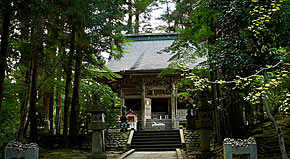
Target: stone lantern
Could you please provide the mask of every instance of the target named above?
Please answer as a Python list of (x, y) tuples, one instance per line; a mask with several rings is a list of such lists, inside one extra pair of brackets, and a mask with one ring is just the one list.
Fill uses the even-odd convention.
[(90, 112), (91, 114), (91, 123), (88, 124), (88, 127), (91, 131), (92, 129), (92, 153), (90, 157), (89, 157), (90, 159), (105, 158), (102, 154), (104, 150), (103, 131), (105, 128), (105, 114), (104, 116), (105, 109), (103, 108), (99, 105), (94, 105), (96, 106), (93, 106)]
[(187, 103), (186, 105), (187, 109), (187, 113), (186, 118), (187, 119), (186, 128), (188, 130), (194, 130), (196, 129), (196, 125), (195, 121), (197, 120), (197, 114), (196, 116), (195, 111), (193, 107), (193, 104)]
[(207, 101), (207, 96), (206, 92), (202, 92), (199, 96), (198, 110), (197, 110), (199, 118), (199, 119), (195, 121), (196, 125), (196, 128), (200, 130), (200, 137), (201, 143), (200, 145), (201, 153), (196, 156), (199, 158), (210, 158), (211, 155), (212, 157), (212, 153), (210, 151), (210, 144), (211, 136), (210, 138), (211, 131), (213, 128), (213, 122), (211, 119), (211, 107)]

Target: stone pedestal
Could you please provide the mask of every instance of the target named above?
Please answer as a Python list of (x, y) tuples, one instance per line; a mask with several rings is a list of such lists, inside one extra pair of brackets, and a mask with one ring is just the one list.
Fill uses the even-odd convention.
[(249, 155), (250, 157), (250, 159), (256, 159), (258, 158), (257, 151), (257, 147), (255, 139), (250, 137), (250, 138), (243, 140), (240, 139), (236, 140), (229, 138), (225, 138), (224, 141), (223, 147), (224, 155), (224, 159), (233, 159), (233, 155), (235, 154), (244, 155), (242, 154)]
[(213, 123), (211, 119), (210, 111), (211, 111), (210, 107), (207, 102), (206, 94), (202, 93), (200, 96), (199, 100), (198, 107), (199, 120), (196, 120), (195, 122), (197, 130), (198, 129), (200, 129), (200, 137), (201, 141), (200, 148), (201, 151), (198, 155), (197, 153), (197, 158), (209, 158), (213, 155), (211, 151), (210, 153), (210, 140), (211, 140), (210, 136), (213, 125)]
[(94, 109), (91, 111), (92, 115), (92, 119), (91, 123), (88, 124), (88, 128), (93, 131), (92, 134), (92, 152), (88, 159), (101, 159), (106, 158), (106, 156), (102, 154), (104, 150), (103, 139), (103, 135), (102, 130), (104, 130), (105, 129), (104, 110), (98, 109)]
[(100, 131), (94, 131), (92, 134), (92, 142), (93, 140), (92, 145), (92, 152), (96, 153), (103, 152), (102, 147), (103, 149), (102, 142), (103, 142), (102, 139), (102, 132)]
[(17, 151), (12, 148), (8, 147), (6, 147), (5, 150), (5, 159), (11, 159), (20, 158), (35, 159), (39, 159), (39, 149), (38, 147), (32, 148), (28, 148), (25, 150), (21, 151)]

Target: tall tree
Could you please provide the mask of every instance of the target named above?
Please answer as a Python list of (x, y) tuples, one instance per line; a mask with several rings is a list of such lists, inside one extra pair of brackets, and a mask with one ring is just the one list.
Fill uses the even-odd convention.
[(5, 71), (7, 64), (7, 52), (9, 36), (10, 27), (10, 23), (12, 15), (11, 2), (12, 1), (8, 0), (2, 2), (2, 8), (1, 6), (2, 12), (2, 26), (1, 41), (0, 60), (0, 114), (1, 112), (1, 111), (3, 100), (4, 82), (5, 76)]
[[(111, 53), (112, 56), (115, 57), (122, 55), (122, 49), (120, 43), (126, 42), (125, 41), (120, 33), (122, 29), (121, 21), (123, 20), (122, 8), (120, 6), (124, 5), (123, 1), (118, 1), (112, 0), (104, 2), (102, 1), (97, 1), (87, 0), (80, 2), (76, 2), (73, 4), (76, 9), (76, 13), (73, 14), (75, 18), (73, 22), (75, 31), (75, 46), (76, 52), (74, 62), (75, 60), (75, 69), (73, 90), (73, 94), (70, 119), (70, 142), (73, 146), (76, 144), (79, 127), (78, 120), (80, 112), (79, 99), (80, 86), (80, 82), (82, 78), (81, 73), (83, 68), (81, 63), (86, 60), (91, 66), (95, 65), (99, 65), (99, 66), (104, 64), (101, 52)], [(103, 2), (101, 6), (99, 2)]]
[[(152, 7), (156, 5), (156, 2), (153, 0), (128, 0), (130, 1), (126, 2), (128, 8), (126, 11), (128, 15), (127, 26), (127, 33), (130, 34), (134, 33), (137, 34), (141, 31), (140, 28), (141, 25), (143, 21), (142, 20), (146, 21), (150, 20), (150, 16), (147, 15), (152, 11), (153, 8)], [(146, 30), (142, 30), (143, 32), (145, 31), (146, 33)]]
[(31, 86), (30, 105), (29, 109), (30, 123), (30, 137), (31, 141), (36, 142), (38, 141), (37, 128), (37, 120), (36, 116), (37, 106), (38, 83), (39, 70), (40, 58), (41, 54), (43, 51), (43, 39), (44, 21), (44, 17), (42, 17), (40, 12), (40, 16), (36, 15), (36, 19), (37, 25), (32, 27), (31, 31), (32, 33), (32, 42), (33, 46), (32, 51), (32, 77)]
[(80, 86), (81, 79), (82, 65), (84, 48), (84, 42), (83, 38), (84, 34), (84, 29), (82, 26), (78, 26), (77, 39), (78, 39), (77, 44), (76, 54), (75, 59), (76, 63), (75, 64), (75, 69), (74, 84), (71, 109), (70, 122), (70, 129), (71, 143), (72, 145), (76, 145), (77, 137), (79, 128), (77, 122), (78, 124), (79, 106)]
[(68, 136), (68, 127), (70, 102), (70, 93), (72, 78), (72, 69), (73, 59), (75, 48), (75, 23), (74, 25), (75, 18), (72, 17), (70, 20), (71, 20), (70, 26), (71, 30), (70, 41), (70, 48), (68, 58), (68, 60), (65, 71), (66, 73), (66, 80), (65, 91), (64, 110), (64, 125), (63, 129), (64, 139), (64, 143), (65, 147), (68, 147), (69, 143)]

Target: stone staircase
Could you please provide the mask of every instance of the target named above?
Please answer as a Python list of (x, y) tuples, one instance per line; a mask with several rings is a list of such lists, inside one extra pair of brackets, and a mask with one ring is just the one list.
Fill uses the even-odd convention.
[(135, 132), (133, 138), (131, 146), (131, 148), (136, 150), (137, 151), (175, 151), (177, 147), (178, 148), (181, 148), (182, 146), (181, 144), (179, 131), (137, 131), (139, 132)]

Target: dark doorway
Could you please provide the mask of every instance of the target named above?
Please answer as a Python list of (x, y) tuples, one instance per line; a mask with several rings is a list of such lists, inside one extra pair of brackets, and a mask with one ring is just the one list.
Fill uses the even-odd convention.
[(167, 98), (152, 98), (151, 109), (152, 112), (166, 112), (167, 114), (168, 110), (168, 106), (169, 102), (168, 104), (169, 99)]
[(125, 99), (125, 106), (127, 107), (127, 111), (131, 110), (134, 111), (141, 111), (141, 99)]

